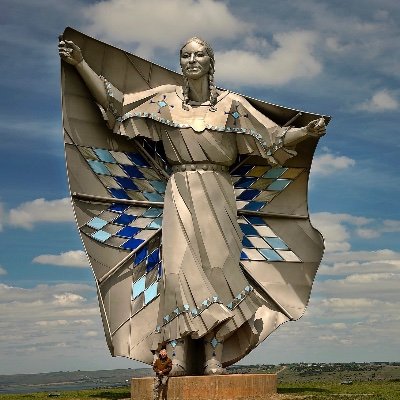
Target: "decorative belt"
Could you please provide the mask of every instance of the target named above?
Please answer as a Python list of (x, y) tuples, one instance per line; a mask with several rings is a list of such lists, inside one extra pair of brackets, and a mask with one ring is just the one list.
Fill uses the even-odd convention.
[(209, 163), (211, 164), (189, 164), (173, 165), (172, 167), (172, 171), (175, 172), (194, 171), (201, 170), (208, 171), (206, 170), (212, 171), (227, 172), (229, 169), (229, 167), (222, 165), (213, 164)]

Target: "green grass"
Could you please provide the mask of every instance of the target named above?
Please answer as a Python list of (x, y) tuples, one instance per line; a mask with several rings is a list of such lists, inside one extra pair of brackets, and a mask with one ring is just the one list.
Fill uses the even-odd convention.
[(285, 399), (294, 399), (327, 400), (400, 400), (400, 382), (381, 381), (383, 382), (355, 382), (351, 385), (340, 385), (339, 383), (319, 382), (297, 383), (283, 383), (278, 385), (278, 394), (286, 395)]
[[(26, 394), (0, 394), (0, 400), (28, 400), (32, 399), (37, 400), (49, 399), (70, 400), (85, 400), (83, 399), (92, 400), (111, 400), (130, 399), (130, 387), (121, 387), (123, 388), (103, 389), (82, 390), (78, 391), (57, 391), (45, 392)], [(49, 393), (58, 393), (61, 395), (58, 397), (49, 397)]]
[[(339, 383), (319, 382), (284, 383), (278, 384), (278, 393), (283, 400), (400, 400), (400, 381), (382, 381), (380, 382), (355, 382), (351, 385), (340, 385)], [(61, 392), (59, 397), (48, 397), (49, 392), (26, 394), (18, 394), (10, 395), (4, 394), (0, 395), (0, 400), (26, 400), (30, 399), (41, 400), (47, 399), (72, 400), (113, 400), (130, 399), (130, 387), (123, 387), (121, 388), (88, 390)]]

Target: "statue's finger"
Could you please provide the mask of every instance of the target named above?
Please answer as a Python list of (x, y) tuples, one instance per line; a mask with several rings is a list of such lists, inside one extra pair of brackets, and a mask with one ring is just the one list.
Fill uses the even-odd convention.
[(70, 43), (72, 49), (75, 50), (80, 50), (80, 48), (73, 42)]

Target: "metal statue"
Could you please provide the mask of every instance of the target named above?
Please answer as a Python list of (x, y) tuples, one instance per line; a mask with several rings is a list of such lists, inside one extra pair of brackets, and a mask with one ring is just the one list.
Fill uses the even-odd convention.
[(307, 305), (313, 280), (324, 250), (322, 236), (310, 225), (307, 208), (307, 180), (313, 152), (329, 118), (288, 109), (251, 99), (217, 87), (214, 82), (215, 63), (213, 49), (200, 38), (189, 39), (179, 51), (182, 76), (67, 28), (60, 40), (59, 50), (62, 61), (63, 108), (65, 144), (70, 188), (78, 227), (96, 279), (99, 301), (107, 342), (112, 355), (124, 356), (151, 364), (156, 353), (166, 346), (173, 362), (172, 375), (203, 374), (221, 374), (227, 366), (243, 358), (282, 323), (299, 318)]

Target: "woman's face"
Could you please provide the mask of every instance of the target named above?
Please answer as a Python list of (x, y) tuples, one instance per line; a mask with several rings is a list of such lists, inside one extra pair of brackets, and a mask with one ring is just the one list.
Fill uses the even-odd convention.
[(198, 79), (202, 77), (207, 74), (210, 70), (211, 66), (211, 62), (210, 58), (207, 53), (205, 48), (202, 44), (192, 41), (187, 44), (181, 51), (180, 62), (183, 74), (185, 76), (190, 79)]

